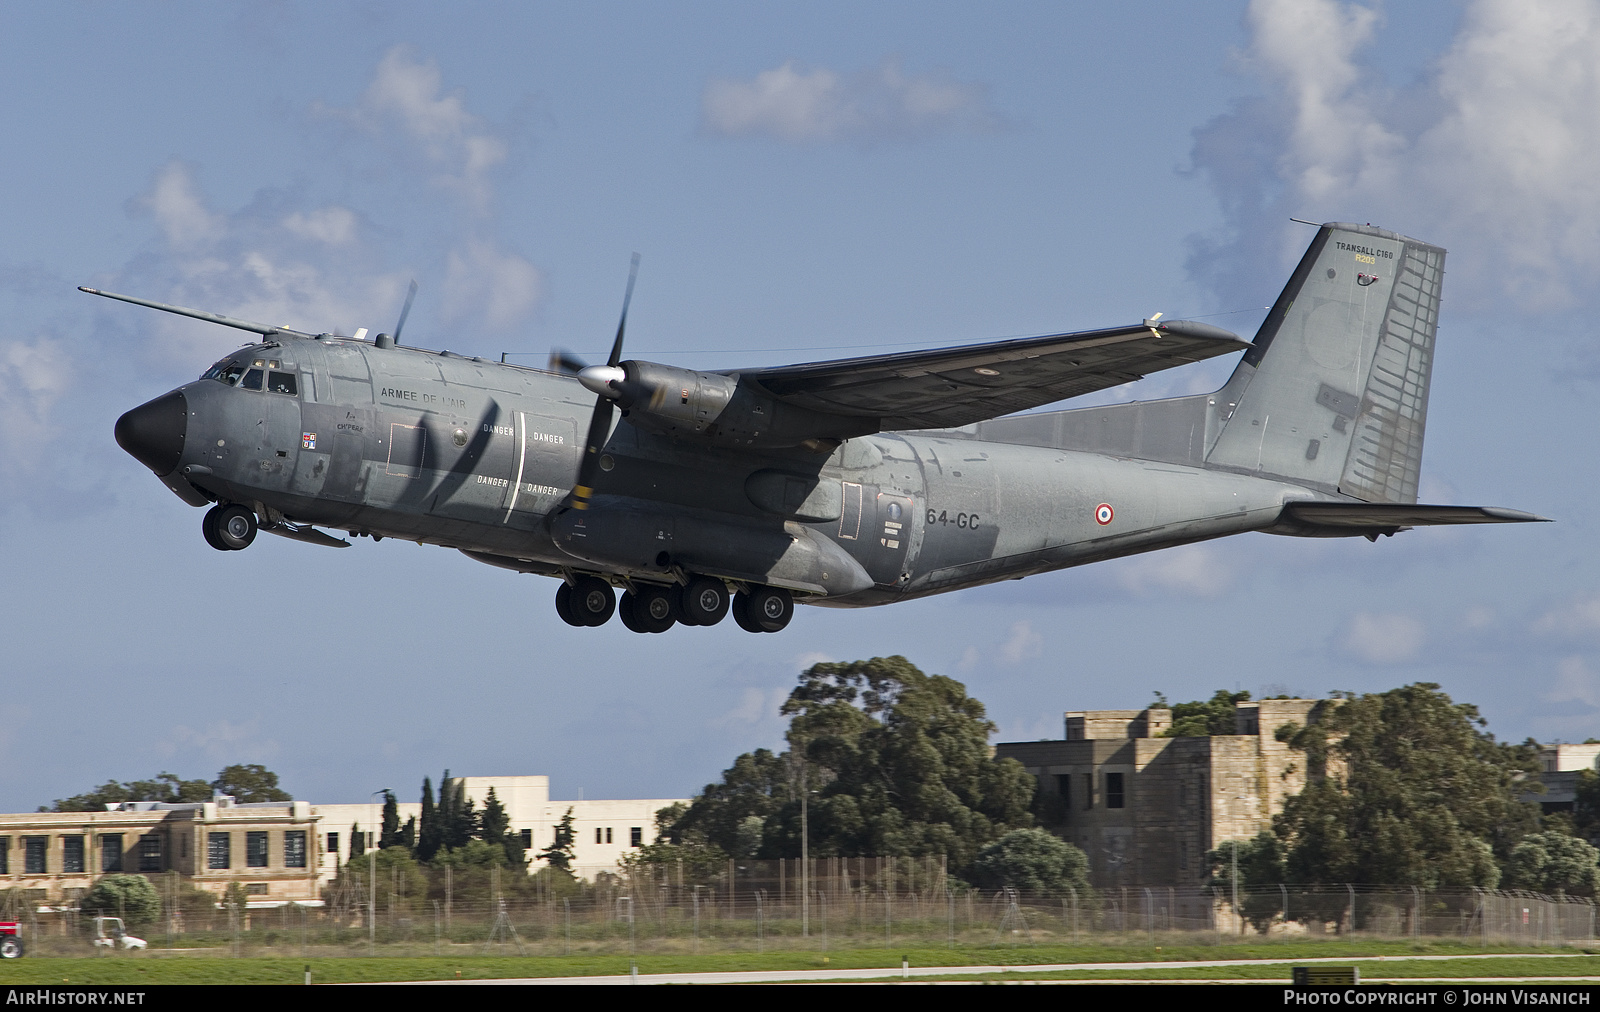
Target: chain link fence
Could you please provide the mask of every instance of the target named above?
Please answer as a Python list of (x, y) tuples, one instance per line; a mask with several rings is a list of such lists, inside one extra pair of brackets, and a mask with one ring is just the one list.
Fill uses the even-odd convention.
[[(1440, 890), (1372, 885), (1219, 887), (1133, 885), (1041, 895), (1008, 889), (978, 890), (954, 880), (938, 858), (825, 858), (802, 869), (799, 861), (741, 861), (709, 873), (669, 865), (637, 869), (558, 895), (493, 875), (488, 898), (460, 895), (431, 882), (423, 896), (380, 887), (375, 895), (353, 876), (327, 891), (319, 904), (219, 901), (164, 876), (153, 876), (164, 901), (159, 919), (129, 926), (151, 949), (233, 955), (417, 955), (462, 953), (552, 955), (604, 952), (692, 951), (1134, 943), (1211, 944), (1266, 938), (1454, 939), (1483, 945), (1570, 946), (1595, 944), (1595, 904), (1588, 898), (1493, 890)], [(36, 894), (16, 890), (0, 895), (0, 917), (19, 921), (32, 954), (81, 954), (89, 949), (94, 919), (68, 901), (49, 906)]]

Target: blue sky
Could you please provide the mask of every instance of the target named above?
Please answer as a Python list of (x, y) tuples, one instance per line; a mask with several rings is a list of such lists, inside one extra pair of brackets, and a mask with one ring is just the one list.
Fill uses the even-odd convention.
[[(966, 682), (1010, 739), (1059, 736), (1062, 711), (1201, 697), (1220, 687), (1319, 694), (1431, 680), (1480, 707), (1502, 739), (1600, 737), (1600, 593), (1590, 425), (1600, 364), (1586, 321), (1600, 305), (1600, 12), (1594, 2), (1385, 4), (1262, 1), (1206, 4), (804, 4), (0, 3), (0, 481), (0, 623), (7, 690), (0, 699), (0, 808), (21, 811), (111, 778), (209, 775), (228, 762), (265, 762), (299, 798), (354, 801), (383, 786), (411, 797), (425, 774), (549, 773), (557, 797), (691, 795), (741, 751), (779, 742), (778, 704), (807, 663), (897, 653)], [(421, 285), (407, 340), (469, 354), (542, 356), (555, 344), (597, 356), (613, 329), (631, 251), (644, 255), (629, 327), (629, 355), (712, 369), (1110, 325), (1164, 311), (1252, 333), (1311, 233), (1287, 219), (1374, 221), (1450, 249), (1424, 465), (1425, 498), (1531, 509), (1560, 522), (1534, 528), (1414, 532), (1377, 544), (1246, 537), (859, 613), (803, 608), (785, 635), (754, 637), (726, 625), (653, 637), (566, 628), (552, 612), (552, 583), (487, 568), (446, 550), (367, 540), (338, 552), (267, 537), (242, 554), (211, 551), (188, 509), (112, 442), (117, 414), (187, 380), (239, 342), (237, 333), (81, 296), (80, 283), (308, 330), (389, 329), (412, 277)], [(1227, 373), (1231, 361), (1158, 375), (1115, 399), (1202, 390)]]

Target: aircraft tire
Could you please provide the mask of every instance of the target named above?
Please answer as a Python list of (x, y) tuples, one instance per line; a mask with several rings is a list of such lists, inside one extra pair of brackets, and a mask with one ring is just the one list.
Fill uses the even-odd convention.
[(631, 594), (634, 619), (640, 628), (635, 630), (652, 633), (663, 633), (676, 624), (677, 620), (671, 592), (668, 588), (655, 586), (642, 586), (636, 594)]
[(759, 633), (763, 631), (761, 627), (755, 624), (750, 617), (749, 607), (749, 595), (741, 591), (733, 597), (730, 607), (730, 614), (741, 629), (751, 633)]
[(556, 593), (556, 609), (559, 617), (569, 625), (576, 627), (582, 627), (586, 624), (580, 620), (572, 608), (571, 597), (571, 587), (563, 581), (559, 586)]
[(698, 576), (691, 579), (687, 586), (683, 587), (679, 599), (681, 612), (690, 618), (693, 625), (712, 626), (721, 621), (729, 611), (731, 599), (726, 586), (721, 580), (704, 576)]
[(15, 936), (0, 936), (0, 959), (12, 959), (19, 958), (24, 955), (25, 949), (22, 940)]
[(216, 550), (223, 551), (231, 550), (221, 541), (218, 520), (223, 508), (222, 506), (213, 506), (204, 516), (202, 523), (202, 532), (207, 543)]
[(570, 606), (573, 613), (585, 626), (598, 627), (609, 621), (616, 609), (616, 594), (610, 585), (597, 577), (585, 576), (577, 580), (570, 593)]
[(618, 616), (626, 628), (633, 632), (642, 634), (649, 631), (638, 622), (636, 608), (637, 602), (632, 592), (626, 592), (618, 599), (616, 611)]
[(763, 632), (778, 632), (784, 629), (793, 617), (794, 605), (791, 593), (783, 588), (764, 586), (755, 589), (749, 596), (746, 606), (747, 614), (751, 622)]
[(258, 529), (257, 521), (253, 512), (241, 506), (231, 505), (221, 509), (217, 516), (215, 528), (219, 542), (229, 550), (241, 550), (249, 546), (253, 541)]

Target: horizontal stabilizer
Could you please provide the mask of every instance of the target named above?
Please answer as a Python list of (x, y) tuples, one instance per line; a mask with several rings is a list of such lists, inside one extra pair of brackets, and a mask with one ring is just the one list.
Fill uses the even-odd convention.
[(1353, 534), (1366, 530), (1386, 530), (1422, 526), (1503, 523), (1550, 522), (1548, 518), (1521, 511), (1499, 507), (1349, 502), (1295, 502), (1285, 505), (1284, 518), (1314, 527), (1348, 528)]

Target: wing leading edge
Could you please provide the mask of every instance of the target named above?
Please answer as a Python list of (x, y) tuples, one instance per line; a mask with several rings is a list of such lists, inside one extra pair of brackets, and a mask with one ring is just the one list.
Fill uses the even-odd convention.
[(775, 398), (820, 413), (878, 419), (882, 429), (952, 428), (1128, 383), (1156, 371), (1244, 350), (1251, 345), (1230, 331), (1193, 321), (1145, 322), (1139, 325), (938, 349), (771, 368), (738, 371), (739, 379), (752, 382)]

